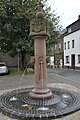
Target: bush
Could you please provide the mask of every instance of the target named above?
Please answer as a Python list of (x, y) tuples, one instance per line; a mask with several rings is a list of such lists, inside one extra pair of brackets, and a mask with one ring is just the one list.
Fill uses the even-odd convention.
[(25, 74), (30, 74), (34, 73), (34, 70), (31, 68), (27, 68), (27, 70), (25, 69), (19, 69), (19, 72), (17, 67), (11, 67), (10, 69), (9, 67), (10, 75), (16, 75), (20, 74), (21, 75), (22, 74), (27, 75)]

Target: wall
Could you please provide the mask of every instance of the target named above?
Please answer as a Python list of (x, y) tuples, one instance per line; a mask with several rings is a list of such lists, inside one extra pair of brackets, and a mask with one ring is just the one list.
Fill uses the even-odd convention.
[(10, 57), (8, 54), (0, 53), (0, 61), (7, 62), (5, 63), (9, 66), (17, 66), (18, 62), (18, 60), (17, 56), (13, 57)]

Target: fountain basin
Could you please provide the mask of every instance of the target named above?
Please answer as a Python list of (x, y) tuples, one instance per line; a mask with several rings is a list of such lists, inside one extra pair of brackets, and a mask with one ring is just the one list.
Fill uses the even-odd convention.
[(11, 117), (22, 119), (27, 119), (25, 118), (32, 119), (30, 118), (34, 119), (33, 118), (37, 119), (52, 118), (57, 118), (62, 117), (69, 114), (79, 110), (80, 108), (80, 94), (76, 92), (64, 89), (58, 88), (49, 88), (51, 91), (53, 95), (51, 95), (53, 96), (47, 99), (46, 98), (40, 99), (36, 99), (32, 98), (29, 94), (31, 90), (32, 92), (33, 87), (30, 88), (27, 88), (14, 90), (10, 92), (4, 94), (0, 96), (0, 109), (2, 112), (3, 113)]

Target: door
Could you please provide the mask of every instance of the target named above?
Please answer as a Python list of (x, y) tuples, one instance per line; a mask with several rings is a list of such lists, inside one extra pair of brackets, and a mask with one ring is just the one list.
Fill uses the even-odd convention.
[(72, 65), (71, 64), (72, 69), (75, 69), (75, 55), (74, 53), (71, 57), (71, 63)]

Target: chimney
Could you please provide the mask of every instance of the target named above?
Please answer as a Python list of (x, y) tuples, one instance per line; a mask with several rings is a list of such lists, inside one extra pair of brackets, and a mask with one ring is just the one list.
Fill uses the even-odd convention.
[(78, 20), (80, 20), (80, 15), (78, 15)]

